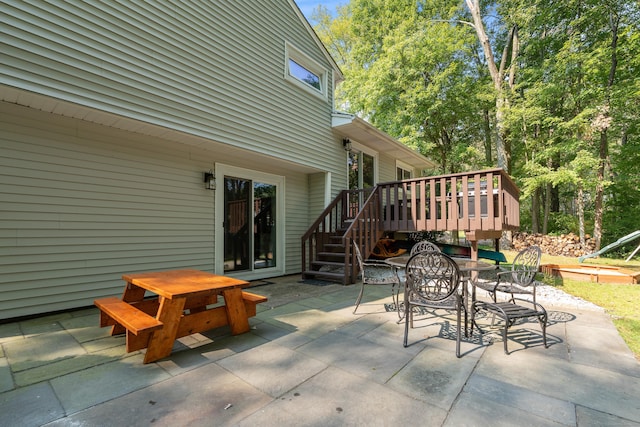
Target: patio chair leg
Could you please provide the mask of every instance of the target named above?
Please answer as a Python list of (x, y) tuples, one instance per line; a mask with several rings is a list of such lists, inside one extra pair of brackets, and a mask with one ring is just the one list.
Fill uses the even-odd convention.
[[(393, 284), (392, 287), (392, 295), (393, 301), (395, 305), (399, 320), (397, 322), (398, 324), (403, 320), (404, 316), (404, 310), (399, 300), (400, 290), (400, 284), (396, 285), (397, 284)], [(398, 287), (396, 290), (396, 286)]]
[[(461, 345), (461, 312), (460, 307), (458, 307), (457, 314), (457, 326), (456, 347), (456, 355), (459, 359), (461, 357), (461, 353), (460, 349)], [(466, 332), (466, 322), (465, 324), (465, 334)], [(465, 320), (466, 318), (466, 309), (465, 311)]]
[(364, 290), (364, 282), (361, 286), (360, 292), (358, 296), (356, 301), (354, 311), (353, 309), (353, 314), (355, 314), (363, 296)]
[(409, 323), (409, 319), (411, 316), (409, 308), (408, 310), (409, 304), (408, 305), (405, 300), (405, 317), (404, 315), (405, 322), (404, 343), (403, 342), (404, 347), (408, 347), (408, 341)]
[(508, 322), (505, 321), (505, 325), (502, 332), (503, 337), (504, 349), (505, 354), (509, 354), (507, 346), (507, 336)]
[(546, 336), (546, 326), (547, 320), (546, 316), (541, 316), (537, 318), (540, 324), (543, 336), (543, 343), (545, 348), (549, 348), (548, 347)]

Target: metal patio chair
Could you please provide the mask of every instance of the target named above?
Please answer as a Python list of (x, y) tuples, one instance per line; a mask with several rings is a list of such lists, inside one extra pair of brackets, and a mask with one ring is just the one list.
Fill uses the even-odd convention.
[[(399, 319), (398, 323), (403, 319), (402, 306), (399, 300), (400, 293), (402, 289), (402, 286), (406, 279), (405, 274), (405, 269), (398, 268), (396, 271), (398, 278), (399, 285), (397, 289), (393, 289), (392, 291), (394, 294), (394, 301), (397, 307)], [(440, 248), (435, 244), (431, 242), (426, 240), (422, 240), (413, 246), (410, 251), (410, 257), (418, 253), (431, 251), (436, 252), (440, 252)]]
[(430, 251), (415, 254), (408, 261), (405, 270), (406, 277), (405, 288), (404, 309), (405, 327), (403, 344), (407, 348), (409, 328), (413, 327), (414, 308), (421, 307), (433, 309), (434, 313), (439, 309), (456, 312), (456, 356), (460, 358), (461, 322), (461, 317), (463, 310), (465, 314), (465, 333), (467, 316), (460, 272), (458, 266), (449, 256), (440, 252)]
[(359, 265), (361, 282), (361, 287), (360, 292), (355, 303), (353, 314), (355, 314), (364, 294), (365, 285), (393, 285), (394, 287), (399, 284), (398, 277), (391, 266), (385, 263), (373, 262), (364, 262), (360, 249), (354, 241), (353, 243), (353, 248)]
[(512, 296), (511, 300), (504, 302), (489, 302), (477, 300), (473, 302), (473, 309), (471, 327), (471, 336), (473, 332), (474, 323), (482, 334), (485, 333), (475, 320), (477, 312), (483, 311), (490, 313), (499, 318), (505, 323), (502, 329), (502, 335), (505, 354), (509, 355), (507, 344), (507, 330), (519, 320), (535, 317), (539, 322), (542, 332), (544, 347), (548, 348), (546, 337), (547, 313), (543, 306), (535, 302), (519, 298), (515, 298)]
[(411, 248), (410, 255), (414, 255), (417, 253), (428, 251), (433, 251), (440, 252), (440, 248), (435, 244), (429, 241), (425, 240), (424, 240), (417, 243)]
[(532, 295), (533, 301), (536, 304), (536, 284), (535, 277), (539, 268), (541, 256), (541, 249), (537, 246), (531, 246), (519, 252), (509, 270), (503, 270), (496, 272), (494, 277), (488, 280), (476, 280), (473, 285), (488, 292), (494, 303), (498, 302), (496, 295), (499, 292), (510, 294), (512, 302), (515, 294), (525, 294)]

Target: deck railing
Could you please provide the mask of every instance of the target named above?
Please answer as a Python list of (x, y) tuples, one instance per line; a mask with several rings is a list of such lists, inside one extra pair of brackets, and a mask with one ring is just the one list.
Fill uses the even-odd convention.
[(462, 231), (480, 236), (499, 236), (502, 231), (517, 230), (519, 226), (519, 189), (502, 168), (482, 171), (419, 178), (379, 184), (366, 194), (362, 191), (343, 191), (326, 209), (303, 237), (302, 260), (305, 271), (311, 270), (317, 254), (343, 229), (341, 244), (345, 247), (343, 283), (353, 283), (357, 276), (357, 264), (351, 245), (355, 241), (365, 258), (372, 252), (376, 243), (385, 231)]
[(516, 230), (519, 226), (519, 190), (508, 175), (501, 169), (489, 170), (429, 177), (379, 184), (385, 230), (420, 231), (495, 231)]
[(342, 244), (345, 248), (344, 263), (345, 266), (343, 283), (354, 283), (358, 273), (358, 265), (356, 257), (352, 247), (354, 241), (365, 258), (372, 252), (379, 239), (382, 237), (385, 230), (385, 226), (382, 217), (383, 210), (380, 201), (381, 190), (379, 186), (376, 186), (358, 213), (354, 218), (342, 237)]

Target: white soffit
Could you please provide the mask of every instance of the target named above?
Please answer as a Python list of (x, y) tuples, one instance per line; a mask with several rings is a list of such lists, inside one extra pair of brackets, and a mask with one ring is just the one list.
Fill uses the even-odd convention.
[(422, 169), (435, 167), (436, 164), (421, 154), (401, 143), (387, 134), (354, 115), (346, 113), (337, 112), (332, 115), (332, 125), (333, 129), (345, 137), (351, 139), (380, 153), (383, 153), (416, 168)]

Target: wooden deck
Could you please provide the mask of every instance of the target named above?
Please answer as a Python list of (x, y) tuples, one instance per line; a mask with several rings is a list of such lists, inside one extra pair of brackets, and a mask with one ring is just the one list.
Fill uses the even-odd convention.
[(343, 191), (325, 210), (302, 238), (303, 277), (338, 281), (344, 284), (353, 283), (357, 275), (357, 265), (351, 246), (352, 242), (356, 242), (363, 254), (370, 254), (378, 241), (385, 232), (442, 231), (464, 231), (467, 239), (472, 244), (472, 257), (477, 254), (477, 241), (484, 239), (497, 239), (505, 232), (519, 229), (519, 190), (509, 176), (500, 168), (499, 169), (420, 178), (401, 181), (382, 183), (370, 190)]

